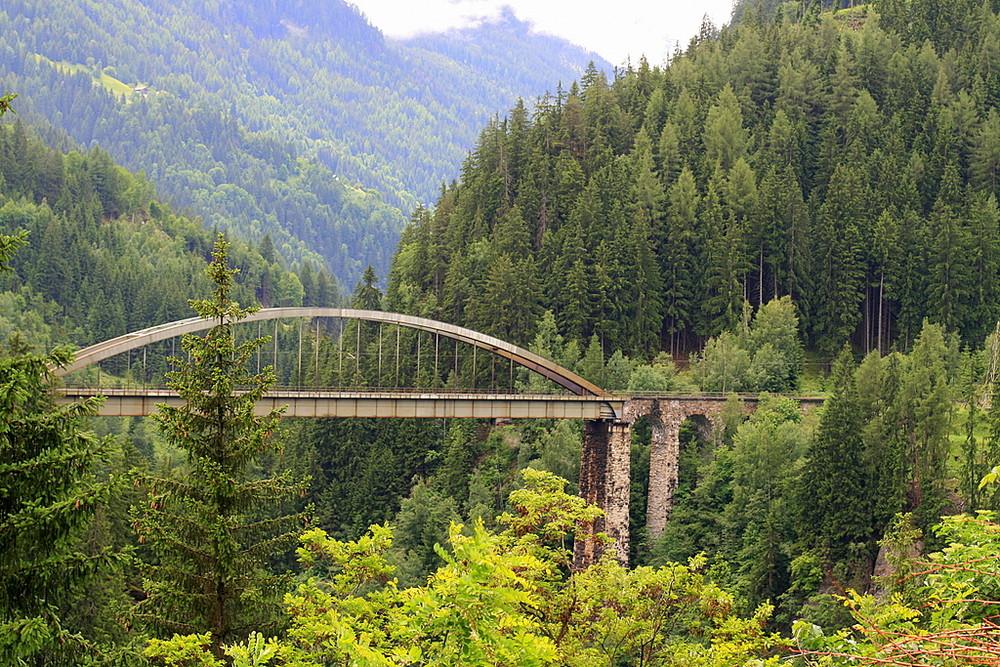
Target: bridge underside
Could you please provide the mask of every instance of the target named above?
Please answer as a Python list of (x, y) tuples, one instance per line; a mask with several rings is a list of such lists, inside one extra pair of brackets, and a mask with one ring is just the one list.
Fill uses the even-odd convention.
[[(298, 391), (274, 391), (257, 403), (257, 413), (263, 414), (282, 406), (287, 406), (284, 416), (292, 417), (436, 418), (537, 419), (613, 419), (622, 413), (625, 401), (593, 396), (558, 396), (450, 394), (320, 392)], [(144, 416), (155, 412), (157, 404), (181, 405), (182, 401), (174, 393), (167, 390), (155, 390), (73, 389), (65, 389), (63, 401), (72, 401), (95, 395), (107, 397), (98, 414), (105, 416)]]

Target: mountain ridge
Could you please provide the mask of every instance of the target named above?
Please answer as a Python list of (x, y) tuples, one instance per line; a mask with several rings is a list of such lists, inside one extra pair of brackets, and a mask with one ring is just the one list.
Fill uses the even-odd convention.
[[(336, 0), (320, 7), (306, 2), (197, 3), (193, 1), (111, 0), (98, 5), (72, 0), (55, 7), (37, 0), (11, 0), (0, 14), (0, 87), (20, 92), (21, 119), (32, 124), (52, 126), (43, 135), (64, 135), (79, 148), (101, 145), (128, 169), (145, 172), (174, 204), (201, 215), (207, 226), (231, 230), (253, 243), (270, 233), (280, 253), (293, 263), (308, 260), (326, 265), (349, 287), (369, 263), (384, 274), (400, 231), (414, 206), (435, 197), (442, 184), (455, 178), (482, 125), (519, 99), (540, 96), (552, 82), (577, 77), (593, 56), (547, 36), (534, 36), (524, 22), (480, 26), (479, 37), (499, 40), (477, 56), (466, 48), (449, 55), (442, 39), (388, 40), (350, 4)], [(129, 100), (93, 88), (85, 73), (54, 72), (37, 62), (37, 55), (56, 62), (80, 63), (92, 78), (104, 74), (149, 90)]]

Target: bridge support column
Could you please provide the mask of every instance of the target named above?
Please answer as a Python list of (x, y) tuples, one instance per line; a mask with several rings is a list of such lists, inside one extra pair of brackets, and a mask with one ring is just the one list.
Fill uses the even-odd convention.
[(651, 543), (663, 533), (672, 508), (674, 495), (678, 486), (679, 474), (679, 432), (683, 417), (674, 411), (669, 411), (665, 414), (657, 408), (649, 417), (651, 429), (648, 496), (647, 501), (647, 536)]
[[(584, 424), (584, 436), (580, 475), (580, 496), (604, 510), (605, 515), (583, 527), (585, 536), (576, 542), (574, 550), (574, 567), (580, 570), (596, 563), (606, 549), (611, 549), (622, 564), (628, 564), (629, 539), (630, 451), (631, 435), (629, 422), (586, 420)], [(607, 547), (597, 543), (591, 536), (601, 532), (605, 533), (613, 540)]]

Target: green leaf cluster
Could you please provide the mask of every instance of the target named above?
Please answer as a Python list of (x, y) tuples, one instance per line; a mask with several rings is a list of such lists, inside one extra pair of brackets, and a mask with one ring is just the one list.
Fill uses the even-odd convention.
[[(298, 665), (551, 665), (684, 664), (716, 666), (777, 663), (771, 654), (782, 645), (778, 638), (761, 630), (770, 610), (762, 606), (751, 619), (734, 615), (732, 596), (708, 581), (701, 570), (705, 561), (628, 571), (609, 558), (583, 572), (567, 573), (559, 567), (570, 557), (567, 549), (544, 545), (548, 537), (560, 542), (577, 519), (594, 516), (595, 509), (562, 492), (564, 481), (542, 472), (527, 472), (525, 489), (510, 499), (516, 511), (503, 519), (510, 527), (501, 533), (490, 533), (479, 521), (466, 531), (458, 523), (451, 526), (448, 550), (438, 546), (445, 563), (421, 587), (397, 589), (384, 556), (392, 540), (390, 528), (377, 526), (356, 542), (338, 542), (318, 530), (306, 534), (299, 558), (311, 568), (322, 562), (333, 571), (308, 580), (284, 600), (293, 619), (288, 637), (260, 647), (262, 651), (274, 648), (277, 664)], [(189, 636), (188, 648), (204, 640)]]

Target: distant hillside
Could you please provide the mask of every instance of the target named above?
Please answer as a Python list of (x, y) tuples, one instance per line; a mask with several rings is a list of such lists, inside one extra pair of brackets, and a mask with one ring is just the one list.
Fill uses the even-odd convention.
[[(568, 44), (565, 40), (532, 31), (532, 25), (519, 19), (506, 7), (498, 19), (472, 28), (454, 29), (444, 32), (423, 35), (401, 42), (408, 46), (442, 56), (475, 72), (482, 78), (478, 85), (488, 87), (490, 80), (503, 91), (512, 102), (522, 96), (530, 102), (559, 83), (566, 88), (583, 74), (583, 69), (590, 61), (610, 74), (613, 67), (594, 52), (587, 52)], [(536, 91), (526, 95), (525, 90)]]
[[(353, 6), (339, 0), (322, 3), (258, 0), (236, 3), (147, 0), (67, 1), (9, 0), (0, 12), (0, 88), (17, 92), (21, 120), (43, 127), (42, 135), (63, 148), (99, 144), (130, 169), (143, 171), (178, 206), (189, 206), (211, 226), (232, 229), (254, 243), (270, 232), (280, 253), (291, 260), (321, 260), (350, 288), (369, 262), (384, 274), (401, 228), (416, 203), (434, 200), (442, 184), (457, 177), (458, 167), (485, 121), (521, 97), (532, 100), (557, 81), (572, 81), (595, 56), (553, 38), (531, 34), (528, 26), (508, 16), (464, 34), (397, 42), (385, 39)], [(146, 88), (128, 97), (109, 90), (108, 80)]]
[[(117, 165), (102, 148), (66, 155), (42, 145), (21, 123), (0, 127), (0, 234), (27, 232), (27, 244), (11, 259), (9, 271), (0, 272), (0, 342), (19, 331), (32, 344), (43, 348), (66, 343), (83, 346), (156, 324), (192, 316), (188, 299), (208, 296), (212, 286), (204, 273), (216, 235), (160, 202), (151, 183)], [(328, 275), (307, 265), (299, 276), (278, 265), (266, 241), (259, 250), (237, 241), (232, 247), (231, 262), (239, 270), (232, 296), (242, 303), (268, 306), (333, 305), (341, 300)], [(111, 361), (105, 368), (124, 372), (128, 358)], [(161, 371), (163, 358), (156, 356)]]

